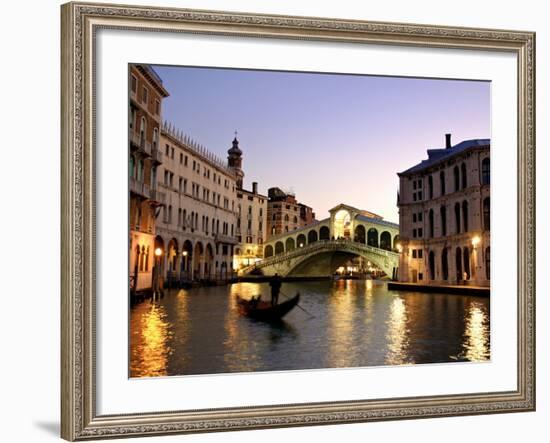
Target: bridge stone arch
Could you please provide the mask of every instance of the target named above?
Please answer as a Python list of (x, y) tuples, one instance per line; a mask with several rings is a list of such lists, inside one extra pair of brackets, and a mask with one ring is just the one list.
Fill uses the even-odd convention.
[(332, 253), (345, 253), (362, 257), (370, 261), (382, 270), (389, 276), (393, 276), (398, 266), (398, 261), (399, 254), (389, 251), (345, 239), (338, 239), (336, 240), (324, 240), (313, 243), (300, 248), (267, 258), (250, 268), (245, 270), (245, 273), (260, 269), (264, 275), (273, 275), (276, 273), (283, 276), (291, 275), (298, 267), (307, 261), (323, 254)]
[(307, 239), (307, 243), (310, 244), (318, 241), (319, 237), (319, 235), (316, 229), (311, 229), (308, 233)]
[(284, 245), (282, 241), (277, 241), (275, 244), (275, 255), (276, 255), (280, 254), (284, 252)]
[(293, 237), (289, 237), (286, 239), (285, 246), (285, 251), (287, 252), (291, 251), (295, 249), (295, 241)]
[[(346, 205), (340, 204), (329, 211), (330, 217), (292, 231), (273, 236), (264, 242), (264, 260), (268, 260), (285, 255), (296, 250), (308, 247), (317, 243), (341, 239), (353, 243), (357, 243), (375, 248), (381, 248), (381, 243), (387, 251), (395, 251), (399, 232), (398, 225), (384, 220), (378, 215)], [(384, 233), (383, 242), (380, 236)]]

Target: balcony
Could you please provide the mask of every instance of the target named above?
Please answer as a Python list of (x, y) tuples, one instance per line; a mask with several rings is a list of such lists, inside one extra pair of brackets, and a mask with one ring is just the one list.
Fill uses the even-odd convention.
[(151, 158), (154, 163), (161, 164), (163, 161), (163, 153), (157, 148), (153, 148), (151, 152)]
[(236, 237), (229, 236), (227, 235), (223, 235), (218, 233), (218, 234), (215, 235), (215, 242), (218, 243), (233, 244), (237, 244), (238, 242)]
[(143, 182), (137, 180), (133, 178), (130, 178), (130, 192), (134, 194), (138, 195), (146, 199), (150, 198), (150, 189), (148, 185)]
[(136, 149), (150, 157), (152, 149), (151, 147), (151, 143), (140, 137), (140, 134), (136, 133), (130, 128), (129, 133), (130, 145), (133, 150)]
[(157, 189), (150, 189), (150, 199), (153, 203), (157, 203), (159, 205), (166, 205), (166, 193), (162, 192)]

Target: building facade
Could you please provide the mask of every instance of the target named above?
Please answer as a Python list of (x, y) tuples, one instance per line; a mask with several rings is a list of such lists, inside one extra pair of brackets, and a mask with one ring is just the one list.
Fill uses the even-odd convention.
[(158, 260), (161, 274), (167, 283), (185, 280), (209, 280), (229, 278), (232, 274), (234, 249), (237, 244), (236, 228), (237, 222), (237, 211), (236, 196), (238, 176), (228, 164), (182, 133), (173, 126), (165, 123), (162, 128), (160, 142), (164, 157), (162, 165), (157, 176), (157, 184), (161, 193), (162, 207), (159, 212), (156, 227), (155, 248), (163, 251)]
[(130, 93), (129, 104), (130, 113), (129, 118), (129, 188), (130, 192), (129, 223), (130, 236), (129, 241), (129, 265), (130, 287), (133, 292), (149, 291), (152, 287), (152, 278), (154, 247), (154, 239), (156, 227), (156, 212), (160, 203), (157, 198), (156, 173), (162, 161), (162, 154), (159, 149), (161, 120), (162, 100), (169, 95), (163, 86), (162, 81), (151, 67), (144, 65), (130, 65), (129, 74)]
[(399, 281), (406, 282), (445, 285), (463, 284), (481, 286), (490, 286), (490, 139), (467, 140), (453, 146), (451, 142), (451, 135), (447, 133), (445, 148), (427, 150), (428, 159), (398, 174), (400, 183), (398, 197), (400, 236), (400, 252)]
[(267, 238), (290, 232), (309, 225), (315, 222), (315, 215), (311, 207), (297, 201), (295, 195), (284, 191), (276, 187), (268, 189), (267, 220)]
[(237, 239), (239, 244), (235, 251), (234, 266), (236, 270), (249, 266), (263, 258), (263, 246), (265, 239), (267, 216), (267, 205), (268, 197), (258, 193), (258, 184), (253, 182), (251, 191), (241, 188), (237, 190)]

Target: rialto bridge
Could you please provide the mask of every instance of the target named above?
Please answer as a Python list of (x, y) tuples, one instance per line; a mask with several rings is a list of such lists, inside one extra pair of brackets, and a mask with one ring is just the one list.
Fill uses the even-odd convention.
[(241, 270), (239, 274), (260, 273), (264, 275), (301, 276), (309, 276), (330, 275), (335, 269), (356, 257), (362, 257), (376, 266), (390, 277), (396, 276), (399, 259), (397, 248), (399, 237), (398, 225), (384, 220), (378, 215), (343, 204), (342, 203), (329, 211), (330, 217), (299, 229), (270, 238), (264, 245), (264, 258), (253, 265)]

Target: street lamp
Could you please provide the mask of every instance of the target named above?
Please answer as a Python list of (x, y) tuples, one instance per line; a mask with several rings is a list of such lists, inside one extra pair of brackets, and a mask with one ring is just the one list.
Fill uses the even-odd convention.
[(474, 250), (472, 255), (473, 261), (473, 275), (474, 279), (477, 278), (477, 262), (478, 264), (476, 248), (479, 244), (481, 240), (479, 236), (477, 235), (476, 235), (472, 238), (471, 243), (472, 241), (473, 250)]
[(305, 245), (302, 243), (300, 243), (299, 246), (301, 248)]
[(160, 256), (162, 255), (163, 251), (160, 247), (157, 247), (154, 251), (154, 253), (156, 257), (154, 271), (154, 283), (153, 300), (158, 292), (160, 292)]
[(401, 244), (399, 243), (397, 243), (396, 248), (399, 253), (401, 253), (403, 250), (403, 248)]
[[(182, 255), (184, 258), (184, 265), (185, 271), (187, 274), (187, 268), (188, 262), (187, 264), (188, 256), (188, 251), (184, 250), (183, 252), (182, 250)], [(182, 279), (181, 278), (181, 271), (180, 274), (180, 283)]]

